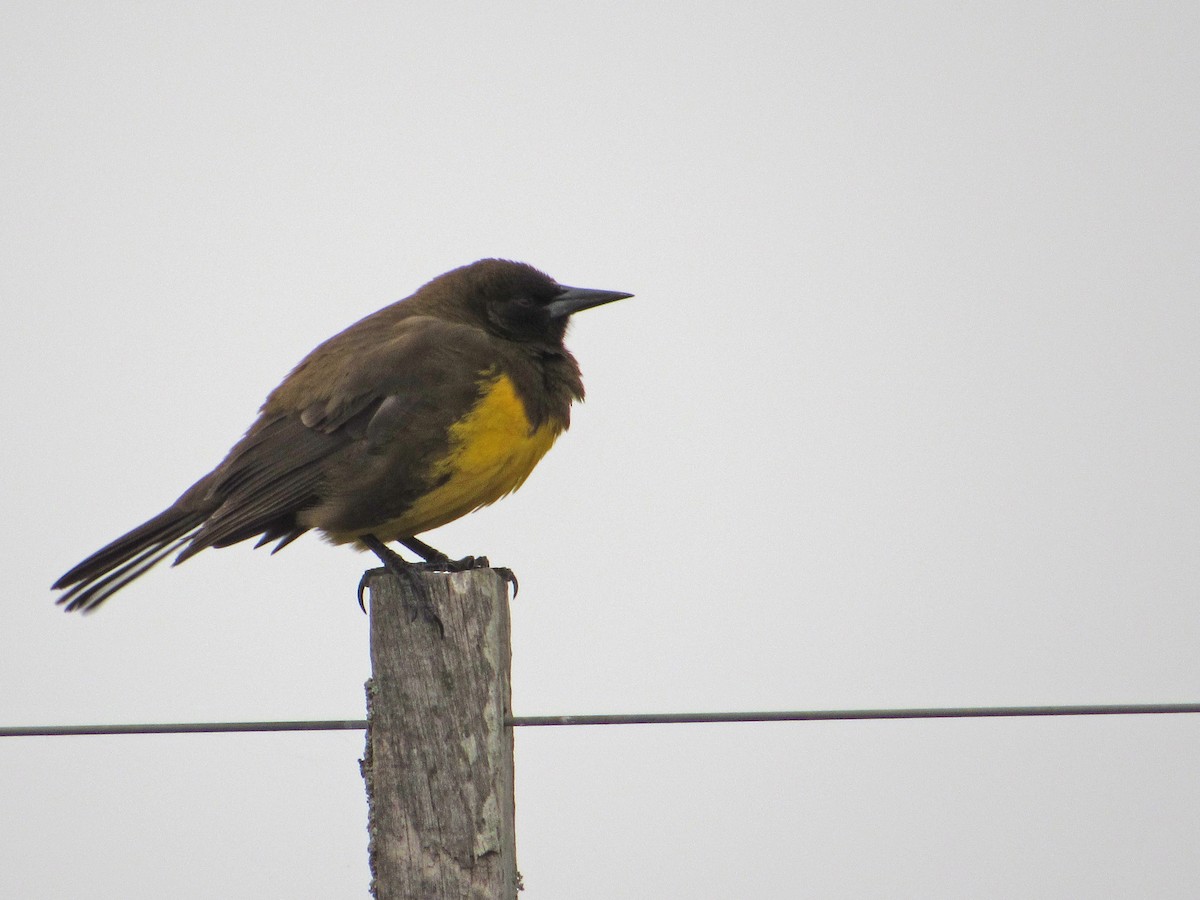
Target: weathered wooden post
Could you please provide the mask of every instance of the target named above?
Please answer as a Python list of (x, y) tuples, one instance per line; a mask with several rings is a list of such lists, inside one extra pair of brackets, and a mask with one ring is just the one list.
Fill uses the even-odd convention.
[(461, 900), (515, 900), (518, 888), (515, 854), (513, 760), (510, 680), (510, 627), (506, 581), (496, 570), (480, 569), (457, 573), (418, 573), (444, 625), (444, 637), (435, 623), (410, 615), (412, 586), (385, 572), (369, 575), (372, 678), (367, 684), (367, 738), (362, 768), (369, 802), (369, 849), (373, 896), (379, 900)]

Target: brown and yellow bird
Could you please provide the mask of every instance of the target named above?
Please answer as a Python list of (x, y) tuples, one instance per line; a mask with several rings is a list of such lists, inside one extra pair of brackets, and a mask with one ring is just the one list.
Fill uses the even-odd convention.
[(224, 547), (258, 536), (257, 547), (276, 540), (273, 553), (313, 528), (335, 543), (352, 543), (374, 552), (389, 569), (401, 575), (409, 565), (384, 543), (396, 541), (438, 568), (459, 569), (480, 564), (473, 556), (453, 561), (416, 537), (517, 490), (569, 422), (571, 404), (585, 396), (578, 364), (563, 342), (570, 314), (633, 295), (621, 292), (567, 287), (527, 264), (487, 258), (439, 276), (405, 299), (377, 311), (318, 346), (271, 392), (251, 427), (217, 467), (182, 494), (169, 508), (68, 570), (53, 586), (67, 610), (91, 610), (174, 552), (176, 564), (209, 547)]

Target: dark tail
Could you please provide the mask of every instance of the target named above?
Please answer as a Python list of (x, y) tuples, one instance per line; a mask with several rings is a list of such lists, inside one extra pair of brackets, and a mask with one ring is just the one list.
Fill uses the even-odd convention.
[(55, 601), (67, 610), (88, 612), (97, 608), (114, 593), (140, 576), (168, 556), (185, 545), (205, 520), (204, 512), (182, 508), (177, 504), (116, 540), (78, 564), (55, 582), (53, 588), (57, 590), (69, 589)]

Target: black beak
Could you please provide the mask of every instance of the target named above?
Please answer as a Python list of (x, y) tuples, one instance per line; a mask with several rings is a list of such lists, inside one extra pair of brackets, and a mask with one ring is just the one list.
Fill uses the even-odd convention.
[(551, 319), (563, 318), (580, 311), (622, 299), (634, 296), (625, 292), (590, 289), (562, 286), (559, 293), (554, 300), (547, 304), (546, 309)]

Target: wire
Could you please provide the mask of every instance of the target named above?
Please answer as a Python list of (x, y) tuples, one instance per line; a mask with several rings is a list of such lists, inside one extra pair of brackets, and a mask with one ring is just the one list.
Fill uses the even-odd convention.
[(159, 734), (303, 731), (362, 730), (366, 727), (366, 720), (319, 720), (313, 721), (190, 723), (133, 724), (0, 727), (0, 737), (21, 736), (59, 736)]
[[(631, 714), (556, 716), (519, 716), (510, 718), (506, 724), (520, 727), (533, 726), (735, 723), (799, 721), (1083, 716), (1200, 713), (1200, 703), (1174, 704), (1125, 704), (887, 709)], [(361, 730), (368, 725), (364, 719), (262, 722), (174, 723), (110, 725), (27, 726), (0, 727), (0, 737), (208, 733)]]
[(1123, 705), (1035, 706), (886, 709), (691, 713), (631, 714), (572, 716), (538, 716), (514, 717), (510, 724), (524, 726), (663, 724), (774, 722), (791, 721), (918, 719), (953, 718), (1079, 716), (1200, 713), (1200, 704), (1127, 704)]

